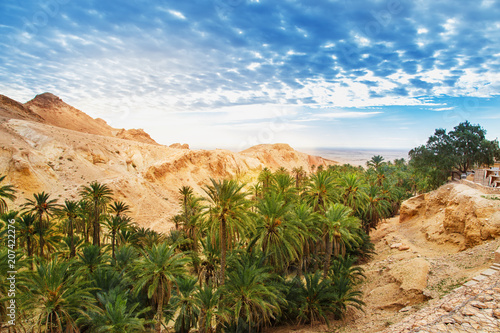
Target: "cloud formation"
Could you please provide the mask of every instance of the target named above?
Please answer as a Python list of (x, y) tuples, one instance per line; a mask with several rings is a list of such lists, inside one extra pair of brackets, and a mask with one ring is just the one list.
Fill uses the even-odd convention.
[[(394, 112), (390, 107), (397, 106), (416, 112), (411, 107), (433, 108), (437, 111), (449, 112), (458, 109), (446, 104), (448, 99), (466, 99), (496, 100), (500, 86), (500, 1), (432, 1), (388, 0), (368, 1), (342, 0), (334, 1), (320, 0), (304, 2), (292, 0), (274, 1), (267, 0), (161, 1), (142, 0), (133, 2), (54, 0), (43, 2), (31, 0), (11, 0), (0, 3), (3, 19), (0, 25), (0, 92), (24, 101), (41, 92), (51, 91), (84, 111), (127, 126), (140, 116), (176, 120), (191, 115), (211, 114), (212, 123), (223, 129), (231, 125), (250, 131), (258, 125), (244, 125), (251, 119), (265, 121), (276, 117), (269, 111), (275, 106), (294, 110), (287, 120), (313, 120), (319, 117), (324, 121), (381, 119), (390, 122)], [(369, 107), (383, 107), (385, 111), (368, 111)], [(414, 122), (417, 118), (408, 114), (403, 119)], [(309, 121), (309, 127), (318, 126)], [(260, 116), (247, 116), (253, 112)], [(328, 113), (334, 108), (338, 113)]]

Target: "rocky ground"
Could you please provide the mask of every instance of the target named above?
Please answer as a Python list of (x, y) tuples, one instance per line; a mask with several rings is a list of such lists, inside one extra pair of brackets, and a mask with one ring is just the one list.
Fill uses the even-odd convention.
[[(447, 295), (452, 295), (456, 289), (492, 265), (495, 251), (500, 245), (500, 239), (489, 241), (461, 252), (460, 245), (446, 242), (439, 244), (427, 241), (425, 234), (419, 228), (419, 224), (411, 221), (399, 224), (399, 216), (384, 221), (371, 235), (377, 252), (369, 263), (363, 265), (367, 278), (361, 288), (366, 302), (365, 312), (351, 311), (344, 321), (331, 323), (330, 327), (323, 325), (282, 327), (270, 329), (271, 333), (299, 332), (303, 333), (322, 332), (381, 332), (424, 309), (431, 309)], [(398, 332), (397, 328), (387, 332)]]

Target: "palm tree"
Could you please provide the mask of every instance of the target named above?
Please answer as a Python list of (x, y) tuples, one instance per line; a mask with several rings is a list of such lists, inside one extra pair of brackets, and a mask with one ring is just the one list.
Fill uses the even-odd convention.
[(220, 266), (220, 247), (219, 242), (213, 242), (208, 234), (205, 240), (201, 240), (202, 250), (202, 254), (203, 254), (198, 273), (198, 278), (200, 282), (200, 286), (204, 285), (203, 284), (212, 286), (217, 285), (217, 272)]
[(109, 207), (109, 212), (113, 213), (116, 216), (121, 216), (125, 214), (126, 213), (130, 212), (130, 206), (125, 203), (121, 201), (114, 201)]
[(105, 225), (109, 231), (111, 237), (112, 253), (112, 258), (115, 259), (115, 251), (116, 239), (117, 235), (121, 230), (126, 229), (129, 225), (131, 221), (129, 217), (117, 214), (118, 215), (111, 216), (107, 216), (105, 220)]
[(322, 235), (320, 214), (314, 213), (312, 208), (307, 203), (298, 203), (293, 207), (292, 218), (305, 228), (304, 233), (305, 238), (303, 244), (302, 254), (299, 260), (299, 273), (307, 269), (313, 260), (317, 243), (321, 238)]
[(225, 305), (232, 310), (233, 321), (238, 327), (240, 319), (244, 321), (248, 326), (250, 332), (253, 327), (260, 327), (270, 323), (276, 316), (280, 314), (280, 300), (284, 297), (271, 281), (276, 277), (269, 273), (267, 267), (261, 267), (259, 262), (247, 260), (243, 259), (234, 263), (234, 267), (228, 274), (227, 283), (223, 286), (222, 291)]
[(266, 167), (264, 168), (263, 168), (258, 177), (258, 181), (262, 183), (262, 189), (265, 194), (268, 191), (272, 178), (273, 175), (270, 169)]
[(89, 243), (90, 237), (90, 232), (92, 229), (92, 220), (93, 212), (92, 203), (88, 200), (83, 199), (78, 201), (79, 210), (77, 228), (82, 234), (85, 240), (85, 243)]
[(332, 279), (333, 287), (333, 293), (331, 301), (332, 302), (334, 318), (337, 320), (342, 319), (344, 316), (348, 306), (351, 306), (359, 310), (363, 310), (363, 306), (366, 304), (362, 300), (362, 291), (356, 290), (354, 285), (348, 276), (342, 275), (335, 275)]
[(101, 253), (101, 247), (96, 245), (86, 245), (83, 249), (81, 254), (78, 255), (79, 260), (76, 265), (82, 267), (86, 273), (92, 273), (103, 264), (106, 258), (106, 255)]
[(36, 232), (35, 226), (37, 219), (36, 215), (30, 213), (26, 213), (16, 219), (18, 224), (16, 232), (18, 239), (20, 243), (26, 242), (26, 249), (28, 257), (33, 257), (33, 252), (34, 244), (33, 244)]
[(305, 240), (305, 226), (297, 219), (292, 218), (290, 210), (292, 205), (284, 201), (282, 195), (271, 192), (262, 199), (257, 206), (258, 214), (256, 233), (256, 243), (261, 249), (264, 255), (268, 258), (269, 264), (277, 269), (283, 269), (291, 262), (300, 258)]
[(57, 203), (57, 199), (49, 200), (50, 194), (43, 192), (33, 194), (35, 200), (27, 199), (23, 206), (27, 212), (32, 212), (36, 214), (38, 218), (38, 222), (36, 227), (39, 238), (40, 256), (44, 258), (45, 237), (44, 237), (50, 228), (49, 219), (53, 212), (57, 211), (59, 207)]
[(135, 285), (135, 291), (137, 295), (143, 290), (147, 290), (147, 297), (153, 300), (156, 305), (156, 332), (160, 333), (162, 324), (163, 314), (163, 306), (169, 302), (174, 282), (185, 274), (185, 266), (188, 262), (188, 259), (184, 257), (182, 253), (175, 254), (175, 247), (169, 246), (165, 243), (155, 244), (151, 247), (141, 252), (143, 257), (136, 264), (136, 271), (137, 281)]
[(112, 198), (111, 196), (113, 192), (107, 185), (98, 183), (94, 181), (88, 186), (83, 186), (80, 191), (80, 195), (92, 203), (93, 213), (93, 245), (97, 245), (100, 246), (100, 222), (101, 216), (106, 210), (106, 205)]
[(307, 200), (315, 212), (323, 212), (328, 204), (333, 200), (332, 193), (334, 189), (334, 178), (327, 172), (322, 171), (316, 174), (312, 174), (307, 189)]
[(207, 223), (209, 228), (214, 236), (213, 239), (216, 239), (215, 234), (219, 236), (221, 252), (221, 260), (220, 279), (222, 285), (225, 280), (226, 253), (229, 243), (233, 241), (238, 234), (244, 234), (252, 225), (250, 218), (250, 212), (249, 210), (250, 202), (246, 199), (247, 193), (243, 191), (243, 185), (239, 185), (235, 180), (228, 180), (218, 181), (211, 179), (212, 186), (205, 185), (204, 190), (208, 196), (208, 209), (206, 213), (208, 217)]
[(42, 261), (38, 263), (36, 269), (30, 273), (25, 283), (29, 291), (25, 295), (24, 306), (32, 311), (31, 318), (33, 318), (37, 327), (37, 331), (52, 332), (62, 333), (63, 332), (80, 332), (78, 323), (83, 319), (88, 318), (91, 311), (100, 311), (95, 305), (95, 300), (92, 294), (89, 286), (89, 282), (85, 280), (84, 276), (77, 274), (71, 270), (72, 261), (61, 262), (56, 259), (48, 261)]
[(380, 187), (376, 185), (372, 184), (367, 189), (367, 199), (365, 204), (362, 209), (362, 213), (364, 222), (364, 231), (368, 234), (371, 228), (375, 228), (382, 219), (386, 217), (390, 216), (391, 206), (390, 202), (386, 198), (382, 192)]
[(196, 296), (198, 289), (196, 285), (198, 280), (195, 278), (186, 277), (178, 279), (178, 289), (176, 294), (172, 298), (173, 308), (177, 309), (178, 313), (174, 327), (176, 332), (181, 333), (188, 333), (191, 328), (196, 328), (200, 311), (200, 301)]
[(200, 308), (199, 323), (199, 333), (214, 333), (217, 325), (228, 319), (227, 309), (223, 307), (221, 309), (219, 306), (220, 294), (220, 290), (214, 290), (210, 285), (206, 285), (200, 289), (196, 295), (196, 297), (198, 300)]
[(369, 167), (373, 167), (377, 170), (384, 162), (384, 157), (380, 155), (374, 155), (370, 160), (366, 162), (366, 165)]
[(274, 192), (281, 194), (286, 202), (291, 202), (295, 198), (297, 190), (294, 186), (294, 178), (286, 173), (277, 173), (273, 177), (272, 187)]
[[(6, 213), (8, 211), (8, 207), (7, 203), (5, 199), (12, 201), (16, 199), (15, 195), (16, 191), (13, 185), (2, 185), (4, 186), (0, 186), (0, 214)], [(2, 175), (4, 176), (0, 176), (0, 184), (6, 177), (6, 175)]]
[(357, 174), (353, 173), (342, 174), (338, 181), (338, 186), (340, 189), (341, 203), (353, 209), (354, 212), (357, 212), (358, 208), (363, 205), (367, 197), (365, 190), (363, 181)]
[[(196, 257), (198, 253), (198, 242), (200, 218), (201, 208), (200, 203), (202, 199), (197, 197), (193, 193), (193, 189), (189, 186), (184, 186), (178, 191), (182, 195), (181, 202), (182, 208), (182, 212), (179, 216), (179, 220), (183, 225), (183, 230), (187, 238), (191, 240), (190, 247)], [(199, 270), (195, 261), (195, 271)]]
[(79, 207), (78, 202), (66, 199), (63, 207), (59, 210), (59, 214), (66, 219), (67, 225), (66, 224), (67, 231), (67, 235), (70, 241), (70, 258), (75, 256), (75, 239), (74, 233), (75, 223), (79, 213)]
[(190, 209), (188, 209), (188, 203), (192, 200), (194, 196), (192, 187), (188, 186), (183, 186), (179, 189), (179, 192), (182, 196), (181, 201), (183, 209), (182, 214), (184, 217), (185, 221), (189, 220), (190, 216)]
[(135, 261), (139, 255), (138, 251), (131, 245), (122, 245), (116, 249), (115, 255), (115, 259), (113, 261), (113, 266), (119, 271), (123, 271), (128, 272), (133, 266)]
[(149, 308), (142, 309), (141, 311), (136, 311), (140, 304), (139, 302), (128, 306), (128, 297), (123, 293), (118, 293), (112, 292), (108, 294), (98, 293), (97, 297), (100, 303), (104, 305), (103, 313), (98, 314), (92, 321), (94, 327), (96, 332), (114, 333), (133, 332), (144, 332), (146, 331), (144, 326), (149, 323), (143, 318), (138, 317), (149, 310)]
[(306, 175), (306, 173), (303, 167), (301, 166), (299, 167), (294, 167), (292, 170), (292, 174), (294, 174), (295, 178), (295, 186), (298, 191), (302, 184), (302, 182), (303, 180)]
[(335, 290), (331, 280), (329, 279), (321, 279), (321, 272), (317, 272), (314, 274), (305, 274), (305, 285), (301, 283), (300, 287), (301, 293), (301, 297), (299, 311), (299, 322), (307, 322), (312, 324), (317, 321), (326, 322), (329, 326), (328, 315), (331, 314), (336, 309), (332, 301), (335, 295)]
[(345, 255), (345, 242), (356, 242), (357, 238), (357, 234), (353, 231), (361, 226), (358, 218), (351, 216), (353, 210), (341, 204), (336, 203), (330, 206), (326, 212), (324, 218), (324, 228), (325, 252), (324, 263), (323, 261), (324, 277), (326, 278), (328, 274), (331, 260), (332, 250), (334, 255), (337, 256), (340, 254)]

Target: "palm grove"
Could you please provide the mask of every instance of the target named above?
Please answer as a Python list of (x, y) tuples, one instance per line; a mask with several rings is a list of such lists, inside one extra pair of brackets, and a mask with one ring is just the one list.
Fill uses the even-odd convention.
[[(383, 219), (397, 213), (401, 201), (429, 187), (428, 174), (404, 161), (384, 162), (382, 156), (374, 156), (365, 169), (348, 165), (316, 168), (309, 176), (302, 168), (270, 170), (263, 168), (255, 184), (242, 184), (233, 179), (211, 180), (203, 186), (203, 195), (199, 196), (188, 185), (179, 189), (179, 213), (172, 218), (176, 228), (166, 235), (138, 227), (128, 215), (133, 207), (115, 199), (108, 185), (94, 182), (80, 188), (80, 200), (59, 202), (46, 192), (36, 193), (25, 201), (18, 211), (8, 209), (8, 202), (16, 197), (16, 189), (10, 185), (0, 185), (0, 204), (3, 236), (9, 221), (15, 220), (17, 240), (17, 325), (3, 328), (12, 332), (160, 332), (170, 325), (177, 332), (256, 332), (270, 326), (290, 323), (309, 324), (343, 318), (348, 308), (363, 309), (362, 294), (358, 291), (364, 272), (357, 264), (368, 257), (373, 249), (368, 234)], [(3, 323), (7, 323), (8, 287), (6, 280), (8, 256), (7, 246), (0, 248), (1, 279), (0, 298), (0, 313)]]

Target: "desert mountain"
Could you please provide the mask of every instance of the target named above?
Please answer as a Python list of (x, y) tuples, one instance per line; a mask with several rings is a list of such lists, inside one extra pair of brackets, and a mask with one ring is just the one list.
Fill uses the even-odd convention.
[(45, 93), (36, 96), (36, 97), (23, 105), (27, 108), (43, 118), (45, 123), (55, 126), (85, 133), (107, 136), (115, 137), (147, 143), (153, 144), (157, 144), (150, 136), (141, 129), (133, 129), (129, 130), (121, 129), (116, 129), (110, 126), (102, 119), (98, 118), (94, 119), (83, 112), (67, 104), (58, 97), (50, 93)]
[(178, 211), (179, 188), (184, 185), (192, 186), (197, 193), (202, 193), (202, 186), (208, 182), (209, 178), (238, 177), (245, 181), (253, 181), (265, 166), (273, 170), (283, 166), (289, 170), (295, 167), (302, 167), (309, 173), (313, 167), (332, 165), (336, 162), (298, 152), (286, 144), (260, 145), (239, 153), (223, 150), (190, 150), (186, 145), (174, 144), (170, 147), (157, 144), (141, 130), (115, 130), (102, 120), (94, 119), (65, 103), (55, 95), (45, 93), (23, 105), (4, 96), (0, 100), (0, 174), (7, 174), (7, 182), (16, 186), (19, 191), (18, 205), (35, 192), (46, 191), (61, 201), (65, 199), (76, 199), (81, 185), (87, 185), (93, 181), (103, 182), (113, 189), (116, 199), (129, 203), (134, 210), (132, 215), (141, 226), (150, 227), (158, 231), (166, 231), (171, 228), (170, 217)]

